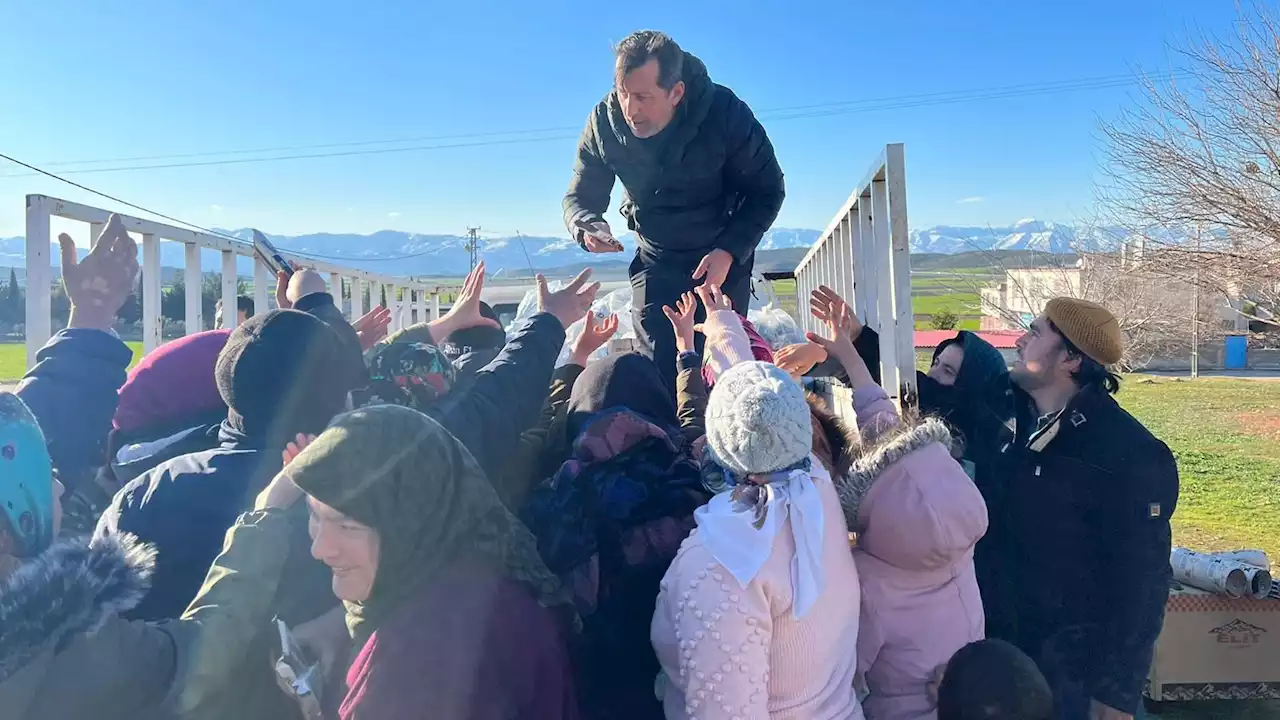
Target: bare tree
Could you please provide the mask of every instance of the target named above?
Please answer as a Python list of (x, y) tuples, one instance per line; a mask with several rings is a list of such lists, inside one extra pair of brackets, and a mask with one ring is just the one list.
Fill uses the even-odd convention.
[(1209, 37), (1178, 51), (1183, 67), (1159, 80), (1146, 79), (1143, 101), (1102, 126), (1106, 147), (1105, 180), (1099, 189), (1100, 209), (1133, 240), (1145, 246), (1141, 264), (1147, 273), (1174, 277), (1230, 300), (1235, 311), (1248, 315), (1250, 305), (1275, 307), (1280, 297), (1280, 23), (1272, 9), (1257, 5), (1242, 9), (1233, 38)]

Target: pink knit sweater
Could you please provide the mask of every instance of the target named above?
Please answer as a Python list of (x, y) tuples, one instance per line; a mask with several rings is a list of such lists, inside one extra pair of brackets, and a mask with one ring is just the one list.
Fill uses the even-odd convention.
[(651, 629), (651, 638), (664, 672), (657, 685), (667, 720), (699, 719), (710, 720), (830, 720), (861, 719), (863, 715), (853, 687), (859, 620), (860, 593), (857, 569), (849, 549), (845, 518), (831, 481), (824, 472), (815, 472), (813, 478), (821, 494), (824, 510), (823, 564), (826, 571), (824, 591), (802, 619), (793, 617), (790, 568), (796, 545), (789, 524), (776, 538), (773, 551), (758, 575), (744, 589), (700, 542), (697, 529), (685, 541), (663, 580)]

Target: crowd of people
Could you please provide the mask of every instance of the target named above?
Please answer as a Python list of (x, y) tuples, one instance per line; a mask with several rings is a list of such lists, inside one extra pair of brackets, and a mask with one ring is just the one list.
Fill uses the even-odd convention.
[[(773, 352), (718, 286), (704, 283), (663, 309), (677, 347), (674, 394), (661, 367), (644, 354), (615, 354), (586, 363), (616, 332), (617, 318), (594, 316), (588, 270), (556, 293), (538, 278), (538, 313), (507, 336), (480, 299), (486, 268), (477, 266), (446, 316), (387, 335), (389, 316), (381, 307), (349, 324), (317, 273), (303, 268), (279, 279), (278, 306), (230, 329), (197, 333), (160, 347), (127, 372), (131, 354), (110, 327), (137, 274), (136, 244), (113, 217), (84, 260), (65, 266), (71, 322), (47, 344), (14, 395), (0, 395), (0, 497), (0, 715), (17, 718), (669, 718), (1047, 719), (1128, 717), (1137, 710), (1168, 587), (1168, 521), (1178, 493), (1172, 456), (1111, 399), (1117, 380), (1105, 369), (1122, 350), (1114, 318), (1102, 307), (1078, 300), (1054, 299), (1020, 342), (1013, 370), (979, 336), (963, 332), (940, 348), (920, 383), (920, 411), (898, 409), (876, 380), (878, 339), (830, 288), (814, 291), (808, 309), (829, 331)], [(857, 428), (848, 428), (805, 386), (814, 374), (835, 377), (851, 386)], [(568, 363), (556, 368), (567, 326), (582, 319)]]
[[(166, 343), (129, 369), (132, 353), (111, 329), (138, 276), (137, 245), (113, 215), (81, 262), (69, 236), (59, 237), (70, 322), (46, 344), (14, 394), (0, 394), (0, 718), (70, 720), (247, 718), (493, 720), (1123, 720), (1138, 712), (1169, 588), (1170, 517), (1178, 499), (1177, 467), (1169, 450), (1115, 403), (1123, 335), (1107, 309), (1081, 300), (1054, 298), (1020, 341), (1012, 370), (998, 351), (968, 331), (941, 345), (918, 382), (920, 407), (898, 407), (879, 385), (879, 338), (826, 286), (799, 301), (827, 330), (789, 347), (771, 348), (745, 318), (755, 248), (783, 202), (783, 177), (766, 134), (742, 100), (709, 78), (706, 66), (663, 34), (644, 30), (618, 44), (615, 89), (593, 110), (579, 148), (564, 215), (573, 237), (590, 253), (622, 250), (603, 218), (615, 178), (626, 188), (622, 211), (640, 244), (630, 270), (641, 353), (598, 355), (620, 325), (590, 310), (598, 288), (587, 271), (554, 293), (539, 275), (534, 316), (507, 331), (481, 299), (486, 267), (475, 267), (447, 315), (388, 334), (391, 313), (380, 307), (351, 324), (317, 272), (303, 268), (279, 275), (274, 309), (240, 306), (235, 324)], [(807, 386), (817, 376), (850, 386), (857, 427), (847, 427)], [(569, 325), (582, 321), (565, 363), (557, 367)]]

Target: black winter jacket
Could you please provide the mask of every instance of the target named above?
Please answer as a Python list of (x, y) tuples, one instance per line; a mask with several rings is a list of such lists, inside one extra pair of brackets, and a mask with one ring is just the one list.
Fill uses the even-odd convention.
[(1006, 508), (1001, 522), (1009, 525), (1008, 564), (1016, 574), (1018, 643), (1049, 672), (1050, 665), (1080, 686), (1092, 698), (1124, 712), (1136, 713), (1162, 623), (1170, 585), (1171, 516), (1175, 510), (1179, 488), (1176, 462), (1170, 450), (1102, 390), (1083, 389), (1051, 423), (1040, 422), (1029, 396), (1016, 389), (1017, 438), (1004, 449), (1002, 460), (1007, 464)]
[(687, 90), (671, 124), (652, 142), (639, 141), (625, 121), (615, 90), (599, 103), (589, 117), (580, 141), (572, 180), (563, 202), (565, 223), (575, 238), (577, 223), (601, 221), (607, 209), (615, 178), (620, 179), (626, 191), (620, 211), (639, 238), (639, 254), (648, 263), (667, 256), (697, 263), (697, 258), (715, 248), (731, 252), (740, 265), (751, 261), (757, 244), (776, 218), (785, 196), (783, 175), (768, 137), (748, 106), (728, 88), (711, 82), (703, 62), (687, 52), (684, 59), (684, 82)]

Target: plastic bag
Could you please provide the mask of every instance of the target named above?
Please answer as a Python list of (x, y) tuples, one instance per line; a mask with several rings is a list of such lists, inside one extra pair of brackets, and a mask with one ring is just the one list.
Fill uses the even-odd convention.
[(760, 335), (775, 352), (788, 345), (806, 342), (805, 334), (793, 317), (779, 306), (771, 302), (759, 310), (753, 309), (748, 312), (748, 320), (753, 324)]
[[(596, 299), (590, 307), (598, 320), (615, 313), (618, 317), (618, 328), (611, 340), (591, 355), (589, 361), (604, 357), (613, 352), (624, 352), (633, 347), (636, 337), (632, 312), (632, 290), (630, 286), (625, 286)], [(537, 289), (527, 291), (511, 323), (506, 327), (508, 338), (530, 318), (537, 313)], [(566, 329), (566, 341), (556, 362), (557, 368), (569, 363), (574, 343), (583, 332), (584, 319), (578, 319)], [(562, 289), (568, 281), (558, 280), (547, 283), (552, 292)]]

